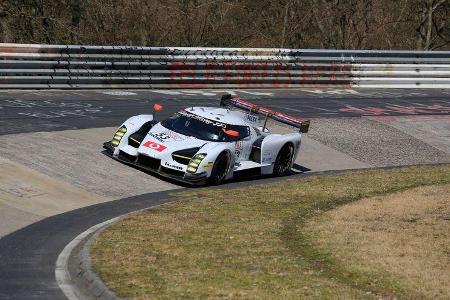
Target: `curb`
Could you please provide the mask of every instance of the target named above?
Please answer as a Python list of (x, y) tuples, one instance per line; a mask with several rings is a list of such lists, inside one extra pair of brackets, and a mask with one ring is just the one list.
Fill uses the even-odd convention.
[(55, 278), (60, 288), (69, 300), (90, 299), (120, 299), (116, 294), (109, 289), (97, 275), (93, 272), (91, 268), (90, 247), (95, 239), (104, 229), (128, 215), (128, 213), (96, 225), (83, 232), (70, 242), (63, 250), (58, 257), (55, 270)]

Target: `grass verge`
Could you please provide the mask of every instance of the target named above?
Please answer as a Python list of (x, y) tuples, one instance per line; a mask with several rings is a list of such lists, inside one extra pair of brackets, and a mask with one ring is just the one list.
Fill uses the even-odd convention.
[(317, 243), (310, 231), (305, 231), (311, 221), (331, 209), (360, 199), (388, 194), (426, 185), (441, 185), (450, 183), (450, 165), (441, 165), (385, 170), (374, 170), (292, 179), (263, 186), (254, 186), (238, 189), (201, 189), (177, 194), (181, 201), (164, 205), (158, 208), (136, 214), (110, 227), (101, 234), (92, 247), (93, 268), (111, 288), (121, 296), (134, 299), (159, 298), (369, 298), (384, 296), (389, 297), (422, 297), (421, 293), (400, 284), (397, 278), (388, 273), (349, 268)]

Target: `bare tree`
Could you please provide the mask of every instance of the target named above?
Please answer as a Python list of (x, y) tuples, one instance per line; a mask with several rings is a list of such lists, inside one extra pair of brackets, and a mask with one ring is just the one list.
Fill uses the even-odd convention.
[(0, 41), (26, 43), (89, 44), (168, 46), (266, 47), (299, 48), (398, 49), (450, 49), (450, 0), (292, 0), (146, 0), (0, 0)]
[(9, 4), (11, 3), (5, 2), (1, 3), (0, 4), (0, 41), (4, 41), (7, 42), (11, 41), (11, 36), (9, 23), (10, 9)]
[(449, 23), (449, 0), (418, 0), (418, 8), (419, 24), (417, 28), (417, 48), (419, 49), (428, 50), (441, 47), (449, 43), (448, 29)]
[(370, 36), (376, 27), (373, 21), (374, 17), (373, 10), (373, 0), (360, 1), (352, 0), (345, 1), (335, 0), (328, 1), (326, 0), (310, 0), (309, 2), (311, 11), (314, 17), (314, 24), (320, 34), (320, 44), (321, 48), (366, 48), (368, 36)]

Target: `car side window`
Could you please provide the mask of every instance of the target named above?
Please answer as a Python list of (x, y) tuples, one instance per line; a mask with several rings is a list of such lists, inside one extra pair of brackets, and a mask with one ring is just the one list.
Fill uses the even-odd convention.
[(237, 128), (236, 132), (237, 130), (239, 133), (238, 141), (246, 138), (250, 136), (250, 128), (247, 126), (236, 126)]

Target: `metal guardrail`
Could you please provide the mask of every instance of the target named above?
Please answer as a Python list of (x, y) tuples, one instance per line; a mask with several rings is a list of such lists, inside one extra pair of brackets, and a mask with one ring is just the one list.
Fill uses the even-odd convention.
[(303, 87), (368, 87), (419, 88), (450, 88), (450, 52), (440, 51), (427, 52), (413, 51), (326, 50), (231, 48), (193, 48), (106, 46), (46, 45), (24, 44), (0, 44), (0, 89), (53, 88), (197, 88), (280, 88)]

